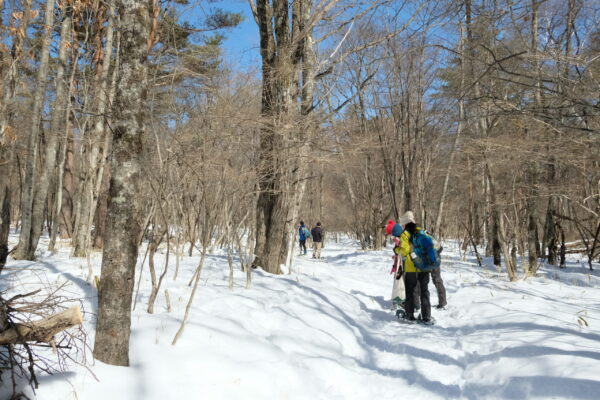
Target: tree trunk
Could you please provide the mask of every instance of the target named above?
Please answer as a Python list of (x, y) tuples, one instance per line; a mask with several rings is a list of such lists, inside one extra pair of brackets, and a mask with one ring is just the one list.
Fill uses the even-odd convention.
[[(540, 255), (538, 251), (539, 248), (537, 232), (538, 233), (536, 220), (538, 211), (537, 202), (538, 193), (536, 186), (538, 183), (538, 161), (532, 160), (527, 171), (527, 181), (530, 187), (526, 203), (526, 211), (528, 222), (527, 234), (528, 252), (528, 273), (534, 275), (538, 268), (538, 259)], [(540, 2), (537, 0), (531, 0), (531, 7), (531, 52), (536, 74), (536, 80), (534, 94), (534, 103), (537, 111), (541, 110), (542, 105), (541, 95), (540, 68), (540, 63), (538, 59), (538, 13)]]
[(135, 268), (138, 252), (138, 238), (140, 230), (140, 206), (139, 192), (141, 168), (140, 158), (142, 150), (142, 138), (144, 130), (144, 109), (147, 87), (147, 69), (149, 18), (146, 2), (139, 0), (117, 0), (116, 4), (120, 17), (121, 44), (119, 52), (120, 58), (117, 89), (113, 112), (114, 118), (110, 189), (110, 198), (106, 240), (104, 245), (98, 302), (98, 315), (94, 351), (95, 358), (107, 364), (129, 366), (129, 343), (131, 320), (131, 308)]
[(292, 14), (293, 23), (290, 30), (290, 5), (287, 0), (273, 0), (273, 7), (268, 0), (258, 0), (253, 11), (260, 32), (260, 49), (262, 61), (262, 97), (261, 114), (265, 120), (261, 133), (258, 170), (259, 182), (259, 195), (257, 203), (256, 224), (256, 241), (254, 267), (260, 266), (267, 272), (279, 274), (287, 252), (286, 231), (292, 196), (285, 190), (290, 186), (283, 180), (289, 175), (285, 173), (290, 168), (290, 161), (284, 157), (284, 150), (290, 138), (290, 132), (294, 131), (290, 126), (293, 109), (293, 94), (295, 90), (295, 77), (298, 69), (300, 37), (308, 32), (310, 25), (299, 29), (294, 23), (298, 23), (298, 10), (308, 6), (307, 2), (298, 0), (294, 7)]
[(74, 235), (74, 198), (76, 194), (76, 184), (74, 171), (76, 170), (75, 161), (75, 149), (73, 133), (71, 129), (71, 123), (69, 122), (69, 126), (66, 133), (67, 138), (66, 139), (65, 159), (63, 175), (62, 196), (62, 203), (60, 215), (60, 238), (72, 238)]
[[(457, 144), (464, 128), (465, 116), (464, 88), (465, 78), (464, 61), (461, 56), (460, 63), (460, 69), (461, 73), (459, 95), (459, 120), (456, 133), (452, 143), (447, 169), (445, 174), (439, 206), (434, 231), (434, 233), (439, 236), (447, 191)], [(463, 54), (463, 43), (464, 41), (462, 24), (460, 30), (460, 39), (459, 54)]]
[(105, 231), (106, 229), (106, 223), (108, 208), (109, 192), (110, 168), (106, 167), (103, 174), (101, 188), (99, 193), (97, 205), (95, 213), (95, 217), (93, 241), (93, 247), (99, 249), (103, 247)]
[(310, 139), (315, 128), (310, 119), (310, 115), (313, 109), (315, 80), (314, 76), (315, 72), (316, 58), (311, 30), (306, 29), (310, 21), (311, 11), (310, 2), (305, 1), (299, 2), (294, 2), (293, 16), (296, 36), (299, 32), (305, 32), (298, 49), (297, 55), (302, 61), (301, 112), (301, 131), (297, 135), (301, 143), (297, 160), (292, 169), (295, 173), (295, 177), (291, 176), (293, 197), (289, 221), (288, 240), (285, 246), (287, 254), (286, 263), (290, 273), (293, 256), (293, 248), (296, 235), (295, 225), (298, 220), (300, 208), (305, 194), (307, 182), (307, 167), (309, 163)]
[[(149, 255), (149, 264), (152, 287), (148, 302), (147, 313), (154, 314), (154, 303), (159, 293), (162, 282), (166, 274), (168, 268), (170, 248), (170, 237), (167, 227), (159, 233), (154, 232), (155, 227), (154, 225), (153, 234), (153, 239), (149, 246), (150, 246)], [(156, 277), (156, 271), (154, 265), (154, 256), (157, 249), (165, 235), (166, 235), (167, 244), (166, 249), (165, 262), (163, 270), (157, 281)], [(169, 226), (168, 221), (165, 221), (165, 226)]]
[[(69, 81), (69, 88), (67, 94), (67, 100), (65, 110), (62, 137), (58, 149), (59, 159), (56, 168), (55, 197), (53, 220), (52, 224), (53, 228), (48, 249), (50, 251), (54, 251), (57, 237), (60, 231), (61, 235), (69, 237), (72, 230), (72, 224), (66, 225), (63, 216), (63, 208), (64, 190), (63, 185), (65, 181), (65, 168), (67, 157), (69, 150), (69, 141), (71, 126), (71, 122), (70, 117), (72, 109), (70, 98), (74, 85), (74, 77), (76, 69), (75, 67), (78, 57), (74, 54), (72, 63), (73, 67)], [(72, 155), (72, 143), (70, 154)], [(71, 213), (69, 211), (69, 222)], [(70, 211), (70, 207), (65, 209)]]
[[(68, 61), (68, 44), (70, 43), (71, 17), (70, 15), (71, 11), (69, 6), (65, 5), (61, 27), (61, 36), (59, 44), (59, 57), (56, 78), (56, 98), (53, 111), (50, 128), (47, 138), (44, 161), (44, 167), (39, 178), (39, 182), (36, 185), (34, 193), (30, 244), (31, 258), (36, 250), (42, 230), (42, 222), (50, 185), (54, 180), (56, 172), (56, 157), (64, 119), (67, 102), (69, 98), (66, 93), (67, 85), (65, 78), (65, 73)], [(57, 225), (52, 228), (57, 230)]]
[(484, 173), (487, 178), (489, 188), (490, 198), (492, 205), (492, 223), (494, 255), (494, 265), (501, 266), (500, 254), (500, 250), (504, 256), (508, 276), (510, 281), (516, 280), (516, 266), (513, 262), (506, 236), (504, 225), (504, 218), (501, 214), (497, 204), (496, 191), (492, 175), (488, 163), (485, 161)]
[[(2, 96), (2, 114), (0, 114), (0, 176), (6, 177), (0, 181), (0, 204), (2, 212), (0, 219), (0, 271), (4, 267), (8, 254), (8, 238), (10, 230), (10, 212), (12, 200), (12, 189), (11, 185), (13, 172), (14, 154), (15, 150), (14, 145), (17, 137), (14, 130), (15, 121), (14, 104), (16, 96), (16, 90), (18, 78), (18, 68), (20, 65), (24, 35), (15, 34), (12, 40), (11, 55), (7, 72), (2, 75), (4, 85)], [(23, 14), (20, 25), (14, 32), (22, 31), (26, 32), (29, 24), (31, 4), (31, 0), (25, 0), (23, 4)]]
[[(91, 245), (91, 227), (95, 213), (98, 198), (98, 194), (103, 174), (111, 138), (105, 130), (106, 112), (109, 87), (109, 70), (111, 62), (113, 49), (113, 30), (114, 22), (112, 1), (108, 3), (108, 23), (106, 31), (106, 41), (100, 75), (96, 83), (96, 116), (92, 132), (87, 135), (88, 142), (87, 157), (83, 158), (80, 164), (83, 168), (80, 174), (84, 174), (81, 180), (82, 186), (79, 192), (81, 199), (80, 209), (73, 246), (73, 255), (77, 257), (85, 257)], [(82, 142), (82, 146), (87, 144)]]
[(529, 273), (533, 275), (537, 271), (538, 267), (538, 252), (537, 254), (538, 242), (537, 231), (536, 224), (537, 226), (535, 211), (537, 207), (535, 205), (536, 199), (531, 196), (527, 200), (527, 224), (527, 236), (528, 258), (528, 269)]
[[(22, 196), (21, 209), (21, 229), (18, 246), (13, 256), (16, 259), (21, 259), (34, 260), (36, 249), (32, 240), (32, 236), (34, 225), (43, 225), (43, 220), (35, 220), (33, 209), (35, 187), (42, 182), (36, 182), (35, 176), (37, 171), (38, 155), (38, 150), (43, 101), (45, 97), (48, 65), (51, 37), (54, 21), (54, 0), (47, 0), (46, 5), (45, 21), (40, 59), (36, 78), (36, 82), (31, 115), (31, 124), (30, 133), (28, 141), (28, 150), (25, 168), (25, 179)], [(45, 198), (41, 200), (42, 204), (45, 202)]]
[(2, 196), (2, 201), (0, 204), (0, 273), (1, 273), (6, 263), (9, 251), (8, 250), (8, 240), (10, 228), (10, 212), (11, 194), (11, 190), (10, 185), (6, 184), (4, 188), (4, 196)]

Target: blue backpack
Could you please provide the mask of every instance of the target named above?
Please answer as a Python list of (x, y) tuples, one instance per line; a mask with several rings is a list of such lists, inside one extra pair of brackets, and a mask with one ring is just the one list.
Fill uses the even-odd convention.
[(429, 235), (425, 230), (421, 229), (411, 236), (410, 240), (413, 246), (413, 251), (411, 254), (411, 258), (417, 270), (424, 272), (430, 272), (441, 267), (441, 258), (440, 254), (442, 249), (437, 243), (434, 238)]
[(311, 238), (311, 234), (309, 229), (305, 227), (303, 227), (302, 230), (305, 240), (309, 239)]

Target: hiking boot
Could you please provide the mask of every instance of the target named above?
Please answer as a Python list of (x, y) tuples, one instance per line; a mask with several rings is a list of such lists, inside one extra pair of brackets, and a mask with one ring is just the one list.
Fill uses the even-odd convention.
[(445, 310), (446, 305), (439, 304), (435, 306), (436, 309), (441, 310)]
[(403, 322), (413, 324), (417, 323), (417, 319), (413, 316), (401, 315), (403, 316), (399, 319)]

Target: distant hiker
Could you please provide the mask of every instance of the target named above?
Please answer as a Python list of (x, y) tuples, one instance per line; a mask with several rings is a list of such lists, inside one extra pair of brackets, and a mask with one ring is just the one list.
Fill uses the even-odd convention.
[(399, 223), (405, 227), (400, 237), (400, 251), (403, 261), (406, 291), (405, 314), (404, 318), (408, 321), (417, 321), (414, 316), (415, 306), (415, 289), (418, 284), (420, 287), (421, 321), (426, 324), (433, 324), (428, 286), (430, 274), (429, 272), (422, 272), (418, 271), (414, 264), (413, 259), (415, 254), (412, 242), (412, 238), (417, 235), (422, 229), (416, 225), (413, 213), (408, 210), (400, 219)]
[(306, 240), (311, 237), (310, 236), (310, 232), (306, 226), (305, 227), (304, 221), (300, 221), (299, 232), (300, 255), (307, 255)]
[(321, 259), (320, 255), (322, 244), (323, 235), (322, 231), (321, 224), (320, 222), (317, 222), (315, 227), (312, 228), (311, 232), (313, 244), (313, 253), (312, 258)]

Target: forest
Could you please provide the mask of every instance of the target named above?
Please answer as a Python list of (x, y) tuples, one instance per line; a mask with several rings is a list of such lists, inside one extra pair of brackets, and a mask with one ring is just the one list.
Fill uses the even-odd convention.
[[(247, 290), (265, 280), (292, 274), (298, 255), (298, 222), (323, 223), (327, 247), (351, 238), (354, 250), (371, 255), (389, 248), (385, 225), (410, 210), (422, 226), (459, 254), (472, 256), (473, 268), (488, 268), (514, 288), (546, 271), (568, 271), (572, 259), (593, 279), (600, 262), (600, 2), (593, 0), (261, 0), (233, 1), (197, 0), (0, 0), (0, 369), (0, 385), (10, 386), (10, 396), (26, 398), (20, 380), (37, 389), (37, 376), (63, 369), (63, 364), (84, 354), (107, 365), (129, 366), (133, 317), (141, 282), (145, 312), (152, 314), (171, 300), (165, 287), (178, 278), (187, 289), (171, 342), (175, 346), (193, 321), (195, 296), (201, 296), (215, 254), (223, 254), (223, 278), (231, 289), (238, 274)], [(15, 283), (9, 275), (26, 265), (44, 266), (51, 254), (81, 269), (81, 279), (93, 293), (95, 311), (74, 309), (73, 296), (41, 278), (37, 286)], [(256, 64), (243, 63), (227, 44), (251, 34)], [(46, 347), (59, 353), (58, 365), (44, 354)], [(81, 325), (83, 320), (92, 322), (93, 335)], [(446, 398), (470, 395), (448, 392)], [(587, 387), (599, 390), (597, 379)]]

